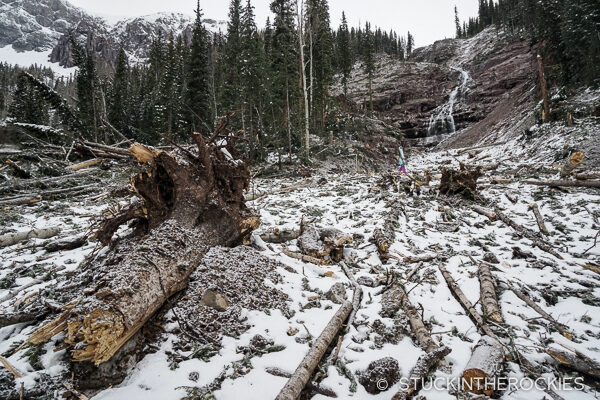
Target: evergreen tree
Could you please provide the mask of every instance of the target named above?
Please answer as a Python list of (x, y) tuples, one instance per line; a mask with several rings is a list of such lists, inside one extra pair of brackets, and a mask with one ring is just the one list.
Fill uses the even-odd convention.
[[(284, 123), (280, 125), (281, 139), (287, 136), (287, 142), (288, 152), (291, 157), (292, 150), (292, 129), (291, 112), (293, 108), (293, 98), (295, 97), (298, 79), (298, 61), (296, 43), (293, 0), (273, 0), (271, 4), (271, 10), (274, 14), (274, 29), (272, 37), (271, 62), (271, 70), (273, 77), (273, 96), (272, 100), (277, 120)], [(279, 143), (285, 143), (284, 139)]]
[(76, 42), (71, 35), (70, 40), (74, 65), (79, 67), (76, 78), (77, 94), (77, 101), (80, 120), (89, 131), (93, 132), (96, 140), (98, 140), (99, 112), (97, 93), (98, 80), (96, 66), (92, 54)]
[(195, 19), (189, 53), (187, 75), (187, 107), (189, 111), (189, 116), (190, 128), (194, 131), (202, 130), (211, 132), (213, 123), (211, 118), (210, 95), (208, 54), (209, 52), (206, 33), (202, 19), (202, 11), (200, 7), (200, 1), (198, 0)]
[(364, 50), (364, 64), (365, 72), (368, 76), (369, 92), (369, 100), (370, 104), (369, 107), (371, 114), (374, 111), (373, 100), (372, 82), (374, 73), (376, 70), (375, 60), (374, 35), (371, 29), (371, 25), (367, 22), (365, 27)]
[(344, 89), (344, 95), (347, 96), (347, 86), (353, 66), (353, 61), (352, 50), (350, 40), (350, 33), (348, 30), (348, 26), (345, 13), (342, 13), (342, 20), (337, 37), (338, 45), (338, 57), (341, 68), (342, 78), (342, 82)]
[(456, 4), (454, 8), (455, 14), (455, 18), (456, 34), (456, 38), (461, 38), (462, 36), (462, 32), (460, 20), (457, 7)]
[(222, 102), (227, 111), (241, 109), (243, 101), (242, 96), (243, 87), (242, 76), (243, 60), (242, 55), (244, 43), (242, 43), (241, 22), (242, 7), (241, 0), (231, 0), (230, 4), (225, 49), (225, 53), (223, 69), (225, 74), (224, 91)]
[(109, 101), (108, 114), (109, 122), (116, 128), (125, 134), (128, 133), (128, 129), (129, 125), (128, 121), (129, 115), (128, 101), (129, 87), (129, 69), (127, 56), (122, 46), (121, 46), (117, 60), (116, 68), (112, 83), (112, 88)]
[(408, 31), (407, 37), (406, 52), (406, 56), (409, 57), (412, 55), (412, 51), (414, 50), (414, 46), (415, 44), (413, 35), (409, 32)]

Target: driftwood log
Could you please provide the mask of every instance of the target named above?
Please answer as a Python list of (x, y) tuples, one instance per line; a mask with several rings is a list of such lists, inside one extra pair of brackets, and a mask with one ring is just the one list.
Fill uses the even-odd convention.
[(338, 310), (322, 332), (299, 365), (294, 373), (280, 392), (275, 400), (295, 400), (299, 398), (302, 391), (309, 381), (315, 369), (332, 341), (335, 337), (354, 307), (351, 302), (345, 302)]
[[(72, 346), (73, 361), (88, 361), (98, 365), (109, 360), (173, 294), (185, 288), (189, 277), (210, 247), (218, 245), (234, 245), (243, 242), (259, 224), (259, 217), (251, 213), (245, 205), (244, 192), (248, 187), (250, 179), (249, 170), (243, 162), (233, 158), (236, 136), (223, 133), (223, 123), (207, 142), (200, 134), (192, 135), (197, 145), (197, 150), (177, 149), (170, 153), (136, 144), (129, 149), (143, 167), (143, 171), (132, 179), (132, 186), (141, 201), (123, 210), (101, 224), (96, 236), (105, 245), (113, 244), (113, 249), (95, 265), (95, 285), (78, 304), (36, 331), (29, 339), (30, 343), (43, 343), (61, 331), (66, 331), (65, 343)], [(113, 242), (113, 235), (121, 225), (133, 220), (135, 237)], [(225, 135), (226, 139), (216, 142), (217, 137)]]
[(495, 380), (501, 372), (505, 356), (503, 346), (495, 339), (488, 336), (483, 336), (474, 348), (471, 356), (462, 374), (462, 387), (465, 391), (476, 394), (484, 394), (490, 397), (495, 390)]

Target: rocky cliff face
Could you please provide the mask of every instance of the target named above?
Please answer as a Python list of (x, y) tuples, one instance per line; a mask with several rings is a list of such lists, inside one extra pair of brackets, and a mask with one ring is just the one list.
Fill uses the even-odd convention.
[[(69, 34), (72, 33), (76, 39), (94, 53), (98, 60), (114, 66), (121, 44), (133, 61), (141, 61), (147, 58), (150, 45), (161, 31), (165, 38), (171, 31), (175, 35), (183, 34), (188, 40), (191, 36), (193, 17), (174, 13), (160, 13), (137, 18), (124, 19), (113, 26), (101, 18), (95, 17), (63, 0), (0, 0), (0, 47), (11, 45), (16, 51), (46, 51), (51, 50), (50, 61), (65, 67), (73, 66), (71, 56)], [(205, 24), (208, 30), (214, 32), (225, 28), (224, 22), (206, 19)]]
[[(535, 103), (536, 81), (535, 53), (526, 39), (509, 37), (497, 32), (492, 28), (471, 39), (465, 40), (446, 39), (415, 51), (410, 61), (404, 62), (387, 58), (380, 59), (378, 71), (373, 82), (374, 109), (379, 117), (393, 126), (408, 139), (420, 145), (436, 145), (443, 141), (445, 146), (470, 145), (492, 136), (502, 128), (514, 127), (516, 119), (520, 118), (526, 121)], [(349, 84), (347, 101), (365, 109), (369, 108), (369, 94), (368, 79), (361, 64), (356, 64)], [(339, 84), (333, 88), (333, 93), (340, 96), (343, 91)]]

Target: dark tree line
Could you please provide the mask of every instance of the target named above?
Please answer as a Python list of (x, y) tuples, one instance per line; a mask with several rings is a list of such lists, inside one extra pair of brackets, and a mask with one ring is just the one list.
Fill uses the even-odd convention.
[(470, 37), (493, 25), (512, 34), (527, 33), (535, 43), (541, 43), (545, 54), (560, 70), (561, 81), (566, 84), (577, 84), (595, 85), (600, 84), (600, 0), (480, 0), (478, 17), (469, 19), (461, 24), (456, 10), (457, 37)]
[[(227, 32), (208, 32), (203, 25), (202, 12), (198, 1), (191, 39), (165, 32), (158, 35), (151, 45), (148, 61), (141, 63), (130, 63), (125, 51), (121, 49), (114, 70), (107, 73), (100, 69), (94, 54), (72, 39), (73, 60), (78, 69), (73, 81), (62, 85), (59, 93), (72, 102), (85, 129), (84, 136), (99, 140), (108, 140), (112, 131), (117, 130), (124, 136), (149, 143), (158, 143), (163, 137), (179, 141), (188, 140), (191, 132), (209, 133), (219, 117), (233, 110), (237, 111), (232, 123), (235, 128), (243, 130), (248, 156), (258, 160), (275, 149), (285, 153), (295, 153), (305, 142), (305, 107), (309, 110), (308, 124), (310, 135), (326, 135), (335, 118), (330, 115), (333, 104), (329, 93), (335, 74), (340, 74), (345, 86), (356, 62), (360, 60), (371, 78), (377, 67), (377, 55), (384, 54), (403, 59), (411, 54), (415, 41), (410, 32), (405, 39), (393, 31), (386, 32), (367, 23), (362, 27), (350, 28), (344, 14), (340, 27), (332, 30), (327, 0), (298, 0), (281, 0), (272, 0), (271, 7), (274, 16), (261, 31), (257, 27), (251, 0), (230, 0)], [(19, 109), (41, 101), (24, 80), (11, 97), (15, 98), (12, 114), (16, 119), (38, 123), (48, 123), (46, 116), (28, 115)], [(300, 51), (303, 51), (304, 66), (300, 66)], [(307, 84), (303, 89), (303, 77)]]

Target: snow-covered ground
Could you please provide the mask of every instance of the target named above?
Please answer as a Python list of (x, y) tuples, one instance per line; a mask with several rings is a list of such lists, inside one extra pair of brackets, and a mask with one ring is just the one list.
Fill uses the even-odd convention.
[[(502, 164), (487, 175), (506, 179), (522, 176), (550, 179), (559, 177), (553, 165), (556, 152), (577, 141), (577, 136), (539, 128), (528, 137), (497, 146), (478, 149), (475, 156), (457, 150), (410, 155), (408, 172), (421, 177), (428, 168), (434, 177), (429, 187), (423, 186), (420, 194), (406, 192), (402, 186), (381, 187), (380, 177), (364, 174), (314, 175), (312, 184), (293, 192), (262, 197), (248, 204), (262, 214), (261, 232), (274, 228), (297, 230), (302, 219), (323, 227), (333, 227), (354, 235), (356, 241), (344, 252), (356, 278), (385, 279), (386, 271), (395, 271), (408, 291), (411, 303), (417, 305), (435, 340), (451, 348), (446, 365), (435, 372), (435, 378), (458, 378), (481, 334), (452, 295), (437, 266), (441, 261), (480, 313), (477, 263), (489, 252), (499, 260), (494, 269), (505, 325), (496, 327), (511, 344), (542, 370), (547, 379), (558, 373), (544, 348), (574, 349), (600, 362), (600, 276), (582, 265), (600, 262), (600, 245), (583, 254), (593, 243), (593, 238), (600, 228), (600, 193), (596, 190), (560, 190), (515, 183), (493, 186), (486, 177), (480, 179), (480, 196), (497, 203), (504, 213), (521, 225), (537, 231), (536, 221), (528, 206), (535, 202), (539, 206), (550, 234), (545, 239), (565, 258), (561, 260), (537, 248), (501, 221), (493, 222), (474, 212), (466, 199), (437, 195), (438, 174), (443, 166)], [(352, 286), (339, 265), (318, 266), (285, 256), (282, 250), (298, 251), (295, 241), (273, 245), (262, 253), (288, 266), (277, 270), (283, 281), (272, 285), (290, 297), (289, 308), (296, 312), (289, 320), (279, 311), (243, 311), (250, 329), (237, 338), (224, 337), (220, 351), (207, 362), (194, 358), (173, 365), (169, 357), (177, 337), (169, 325), (156, 351), (145, 356), (120, 384), (97, 393), (93, 399), (182, 399), (187, 393), (185, 389), (209, 385), (224, 372), (225, 379), (213, 394), (215, 399), (274, 399), (287, 380), (267, 373), (269, 367), (292, 373), (310, 348), (306, 338), (316, 338), (339, 307), (322, 296), (335, 283), (345, 283), (347, 300), (352, 297)], [(363, 287), (364, 293), (355, 323), (342, 341), (338, 364), (330, 367), (321, 385), (334, 390), (340, 399), (389, 399), (400, 387), (394, 386), (379, 395), (368, 394), (357, 378), (373, 360), (389, 356), (397, 360), (405, 378), (424, 352), (410, 335), (410, 328), (401, 310), (392, 318), (381, 316), (381, 287)], [(0, 250), (0, 279), (3, 283), (15, 268), (62, 275), (72, 273), (94, 247), (92, 243), (80, 249), (49, 254), (36, 245), (36, 240)], [(3, 228), (23, 230), (33, 227), (59, 226), (64, 230), (84, 231), (103, 205), (82, 201), (46, 214), (43, 208), (19, 208), (17, 222), (6, 222)], [(23, 350), (8, 357), (9, 362), (25, 375), (15, 383), (24, 382), (27, 389), (44, 373), (57, 377), (66, 372), (66, 350), (55, 351), (51, 341), (41, 357), (42, 371), (35, 371)], [(368, 239), (390, 214), (392, 204), (403, 210), (396, 222), (396, 237), (390, 251), (393, 259), (382, 265), (376, 247)], [(44, 282), (19, 290), (35, 278), (21, 277), (0, 291), (1, 310), (7, 311), (43, 287), (57, 282), (52, 274)], [(536, 303), (576, 334), (574, 342), (549, 329), (548, 323), (504, 286), (505, 282), (522, 287)], [(248, 358), (235, 350), (240, 346), (246, 346), (257, 333), (285, 348), (281, 351)], [(37, 325), (19, 324), (0, 329), (0, 355), (33, 332)], [(301, 178), (256, 179), (255, 190), (261, 191), (301, 182)], [(547, 394), (533, 389), (501, 393), (502, 400), (541, 399)], [(558, 392), (567, 400), (597, 399), (598, 393), (586, 385), (584, 390)], [(420, 393), (430, 400), (450, 400), (458, 397), (447, 390), (425, 390)], [(438, 260), (408, 265), (403, 257), (438, 254)], [(518, 364), (508, 361), (504, 374), (509, 377), (523, 377)], [(527, 255), (519, 259), (517, 248)]]

